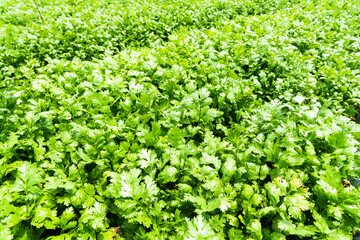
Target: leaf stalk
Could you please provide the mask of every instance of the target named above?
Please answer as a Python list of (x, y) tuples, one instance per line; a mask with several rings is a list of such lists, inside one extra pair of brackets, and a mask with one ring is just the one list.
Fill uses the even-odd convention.
[(45, 23), (45, 22), (40, 10), (39, 6), (36, 0), (33, 0), (34, 3), (40, 17), (42, 22), (43, 22), (44, 25)]

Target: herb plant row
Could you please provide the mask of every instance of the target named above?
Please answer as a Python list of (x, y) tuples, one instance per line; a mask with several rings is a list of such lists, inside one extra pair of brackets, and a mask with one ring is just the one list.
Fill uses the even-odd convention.
[(359, 27), (360, 3), (355, 0), (279, 0), (275, 1), (255, 0), (163, 1), (159, 0), (113, 1), (108, 0), (90, 1), (65, 0), (37, 1), (44, 23), (30, 0), (23, 1), (3, 0), (0, 6), (0, 239), (37, 239), (60, 240), (87, 239), (220, 239), (352, 239), (360, 229), (360, 190), (357, 186), (360, 173), (360, 155), (358, 151), (360, 136), (359, 114), (360, 104), (360, 31)]

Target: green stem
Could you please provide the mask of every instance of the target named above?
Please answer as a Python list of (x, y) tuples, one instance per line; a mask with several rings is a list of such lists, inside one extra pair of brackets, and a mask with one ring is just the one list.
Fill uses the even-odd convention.
[(42, 15), (40, 10), (39, 7), (39, 6), (36, 0), (33, 0), (34, 3), (40, 17), (44, 25), (45, 23), (45, 22)]

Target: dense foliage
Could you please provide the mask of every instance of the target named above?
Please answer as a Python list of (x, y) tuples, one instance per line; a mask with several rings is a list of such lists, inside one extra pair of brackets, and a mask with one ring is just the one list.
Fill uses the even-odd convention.
[(159, 0), (137, 1), (84, 0), (38, 1), (44, 23), (32, 1), (5, 0), (0, 3), (0, 239), (44, 239), (61, 240), (84, 239), (298, 239), (351, 239), (360, 229), (359, 153), (360, 127), (355, 121), (360, 111), (360, 3), (356, 0), (274, 0), (201, 0), (165, 1)]

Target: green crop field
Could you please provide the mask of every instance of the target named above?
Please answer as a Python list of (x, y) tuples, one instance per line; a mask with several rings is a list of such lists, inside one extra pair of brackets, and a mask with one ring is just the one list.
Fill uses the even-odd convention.
[(358, 239), (360, 232), (360, 150), (360, 56), (360, 0), (58, 0), (0, 0), (0, 240), (113, 240), (117, 239), (158, 240), (291, 240), (304, 239), (347, 240)]

